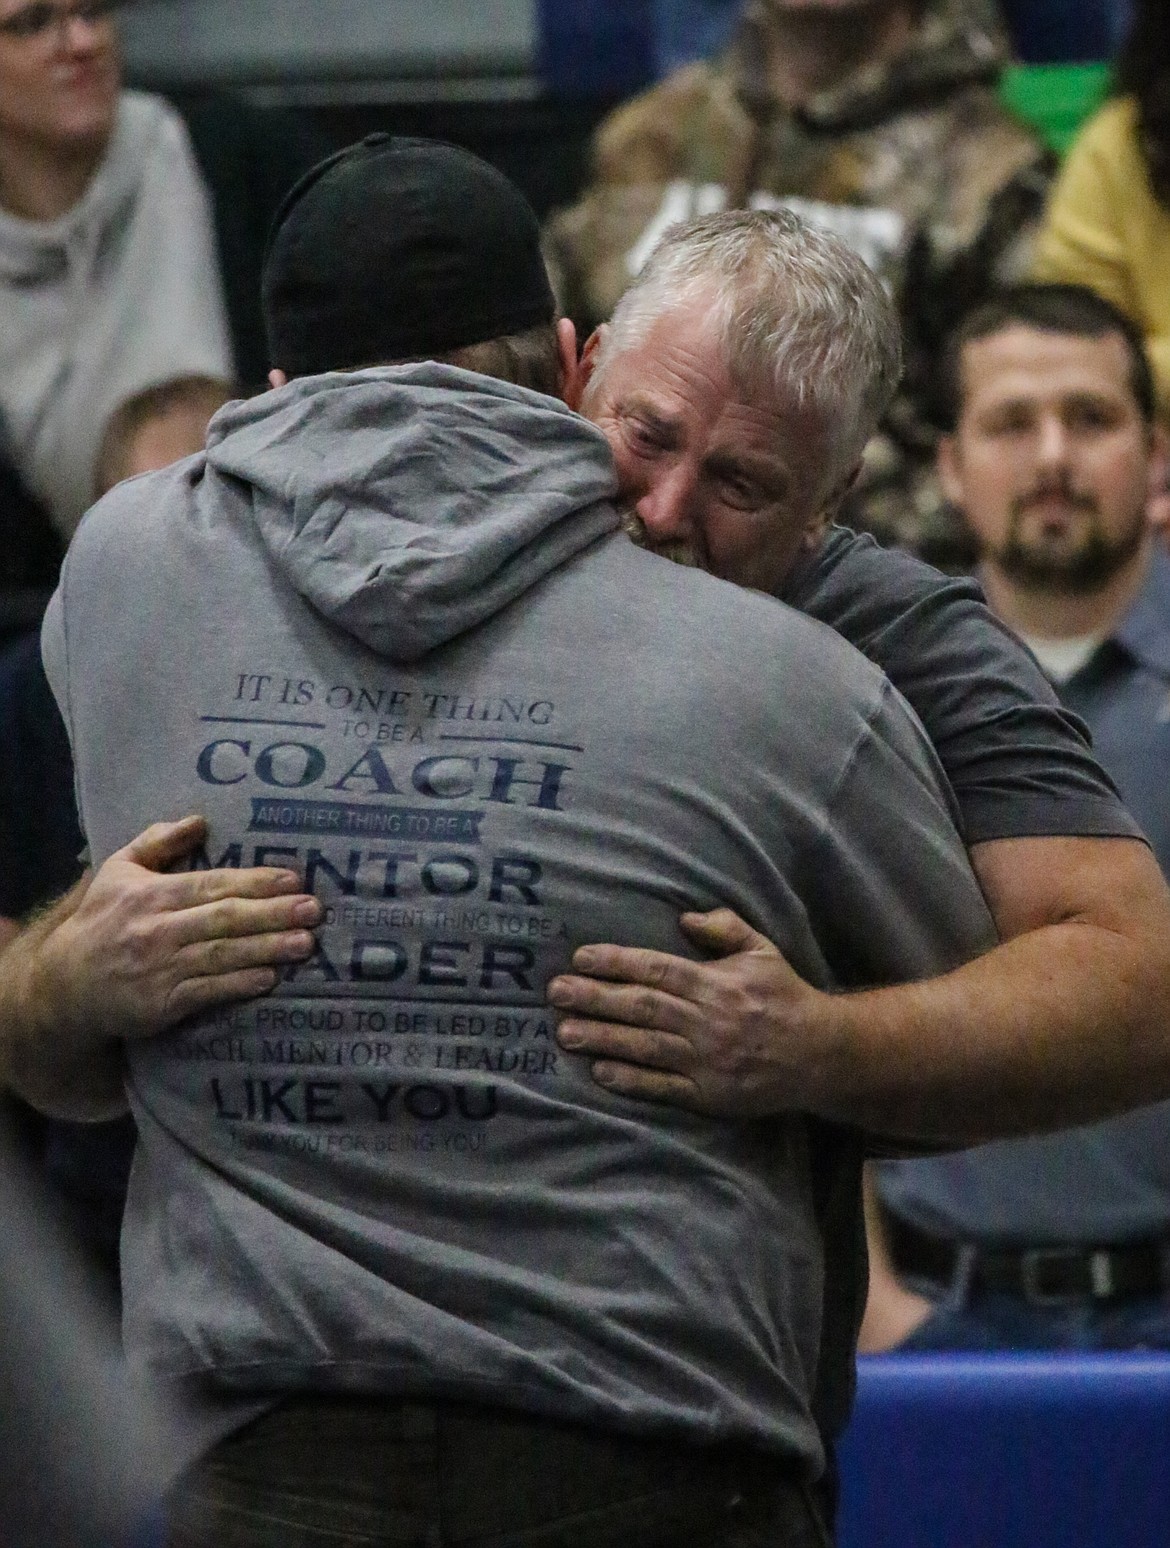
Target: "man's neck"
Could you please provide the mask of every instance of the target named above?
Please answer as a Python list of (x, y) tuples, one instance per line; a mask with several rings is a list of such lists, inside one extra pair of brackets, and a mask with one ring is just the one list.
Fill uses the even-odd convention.
[(1143, 585), (1152, 553), (1152, 540), (1148, 538), (1133, 559), (1099, 588), (1087, 593), (1056, 593), (1027, 587), (989, 563), (980, 565), (978, 576), (993, 611), (1017, 633), (1030, 638), (1068, 640), (1094, 635), (1105, 636), (1121, 620)]
[(56, 220), (73, 208), (83, 196), (103, 157), (108, 140), (90, 142), (67, 149), (50, 148), (23, 138), (19, 140), (0, 135), (0, 209), (26, 220), (45, 222)]
[(774, 94), (789, 110), (797, 110), (817, 95), (842, 83), (863, 66), (884, 61), (902, 51), (915, 29), (910, 5), (890, 3), (865, 16), (819, 12), (782, 11), (768, 12), (768, 80)]

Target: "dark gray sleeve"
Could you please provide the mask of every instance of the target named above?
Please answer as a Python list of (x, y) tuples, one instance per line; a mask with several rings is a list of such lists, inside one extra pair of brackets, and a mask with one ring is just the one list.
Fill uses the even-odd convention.
[(827, 805), (827, 826), (795, 885), (807, 907), (811, 925), (840, 989), (856, 989), (935, 977), (992, 948), (997, 942), (995, 927), (958, 832), (940, 766), (922, 728), (887, 682), (864, 737), (859, 741)]
[(1035, 660), (988, 608), (975, 581), (946, 577), (902, 551), (881, 548), (868, 537), (834, 527), (820, 550), (793, 575), (783, 599), (836, 630), (881, 668), (915, 709), (934, 745), (958, 802), (967, 845), (1000, 838), (1050, 836), (1142, 837), (1141, 831), (1092, 753), (1090, 736), (1082, 721), (1061, 706)]

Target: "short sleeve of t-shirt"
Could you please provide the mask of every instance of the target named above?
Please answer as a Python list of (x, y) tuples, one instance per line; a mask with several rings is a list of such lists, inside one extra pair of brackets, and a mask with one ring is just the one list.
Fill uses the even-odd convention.
[(991, 612), (974, 580), (944, 576), (906, 553), (879, 547), (871, 538), (835, 526), (820, 549), (793, 573), (782, 600), (835, 629), (884, 671), (921, 719), (955, 793), (967, 845), (1002, 838), (1057, 836), (1142, 837), (1141, 831), (1092, 753), (1088, 728), (1061, 704), (1032, 656)]

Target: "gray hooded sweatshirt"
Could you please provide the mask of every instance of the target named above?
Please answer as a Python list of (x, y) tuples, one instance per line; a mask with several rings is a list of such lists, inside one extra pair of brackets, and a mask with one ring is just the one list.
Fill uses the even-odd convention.
[(932, 974), (990, 945), (993, 933), (922, 730), (879, 672), (829, 631), (772, 601), (635, 549), (616, 529), (611, 461), (601, 433), (554, 400), (447, 367), (429, 365), (308, 378), (217, 415), (206, 454), (116, 489), (81, 524), (44, 628), (46, 664), (74, 742), (81, 813), (96, 861), (154, 817), (200, 809), (211, 819), (211, 863), (296, 865), (328, 908), (316, 957), (287, 971), (276, 992), (128, 1049), (128, 1091), (141, 1132), (123, 1241), (128, 1350), (166, 1378), (199, 1378), (240, 1394), (324, 1388), (493, 1402), (615, 1429), (748, 1441), (819, 1467), (820, 1445), (809, 1413), (824, 1285), (808, 1124), (799, 1115), (732, 1123), (607, 1095), (555, 1042), (544, 986), (581, 942), (604, 939), (687, 953), (678, 913), (727, 903), (778, 944), (803, 977), (826, 988)]
[(95, 460), (109, 417), (123, 400), (146, 388), (184, 374), (232, 375), (232, 359), (210, 201), (180, 116), (161, 99), (138, 92), (123, 92), (109, 149), (80, 201), (60, 219), (44, 222), (22, 219), (0, 208), (0, 418), (6, 422), (7, 446), (30, 489), (42, 500), (62, 535), (69, 537), (94, 496)]

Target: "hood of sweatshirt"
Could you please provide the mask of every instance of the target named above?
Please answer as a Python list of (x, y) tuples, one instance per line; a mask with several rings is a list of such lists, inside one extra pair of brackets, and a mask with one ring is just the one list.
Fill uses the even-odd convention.
[(218, 496), (247, 506), (261, 541), (285, 578), (319, 613), (384, 656), (403, 661), (415, 659), (499, 612), (547, 574), (619, 525), (613, 461), (604, 434), (558, 400), (454, 367), (429, 363), (303, 378), (252, 399), (227, 405), (211, 423), (206, 451), (210, 476), (228, 481)]

